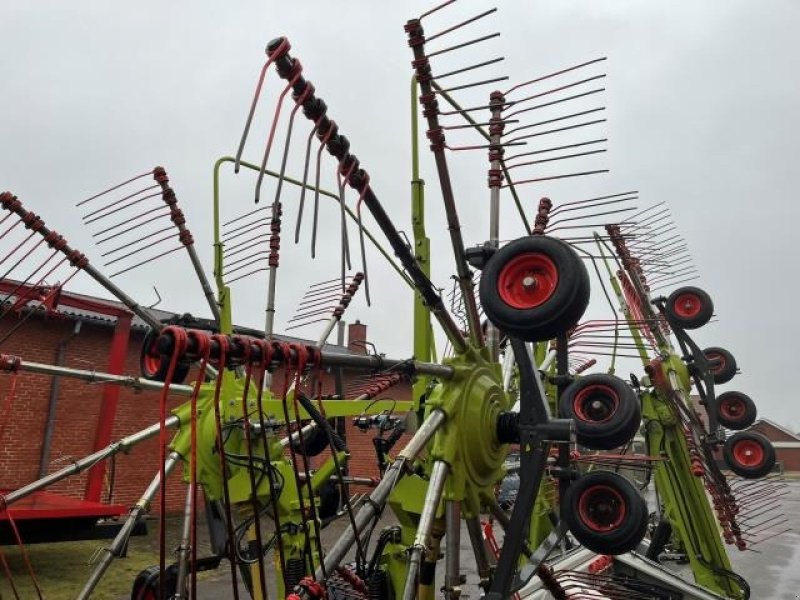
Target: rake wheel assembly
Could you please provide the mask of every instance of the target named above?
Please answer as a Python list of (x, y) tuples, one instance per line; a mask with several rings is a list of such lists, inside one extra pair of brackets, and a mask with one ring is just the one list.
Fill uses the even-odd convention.
[(692, 286), (686, 286), (678, 289), (671, 293), (666, 302), (665, 308), (669, 322), (674, 323), (685, 329), (697, 329), (706, 324), (713, 317), (714, 307), (711, 297), (702, 289)]
[(720, 347), (708, 347), (702, 351), (704, 358), (709, 364), (709, 368), (713, 377), (714, 384), (723, 384), (729, 382), (737, 374), (737, 366), (736, 361), (732, 353), (725, 349)]
[(717, 418), (720, 424), (725, 427), (732, 430), (739, 431), (748, 428), (755, 422), (757, 415), (757, 409), (755, 404), (750, 397), (740, 392), (733, 391), (721, 393), (717, 398)]
[(648, 519), (648, 510), (640, 494), (627, 479), (615, 473), (607, 471), (596, 471), (583, 476), (570, 486), (562, 502), (564, 517), (571, 531), (582, 545), (598, 553), (614, 555), (634, 550), (639, 544), (645, 535)]
[(553, 338), (575, 325), (584, 313), (589, 302), (589, 279), (585, 266), (573, 249), (563, 241), (545, 236), (531, 236), (510, 242), (490, 258), (482, 274), (480, 286), (481, 303), (487, 316), (494, 325), (508, 334), (527, 341), (545, 341)]
[(723, 456), (727, 464), (734, 473), (746, 479), (757, 479), (763, 477), (772, 471), (776, 460), (775, 450), (770, 441), (762, 435), (755, 432), (737, 432), (727, 439), (723, 448)]
[(597, 450), (609, 450), (623, 445), (630, 441), (639, 429), (641, 422), (640, 402), (633, 390), (625, 381), (612, 375), (596, 373), (578, 378), (563, 391), (560, 398), (560, 413), (563, 417), (573, 419), (575, 423), (577, 441), (580, 445)]

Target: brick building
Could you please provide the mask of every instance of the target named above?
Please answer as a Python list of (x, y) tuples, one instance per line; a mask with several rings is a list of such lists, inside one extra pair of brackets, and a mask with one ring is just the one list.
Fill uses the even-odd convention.
[[(13, 383), (15, 387), (13, 402), (7, 414), (3, 414), (0, 438), (0, 490), (13, 490), (93, 452), (101, 419), (103, 384), (88, 384), (77, 379), (22, 372), (15, 374), (4, 372), (0, 374), (0, 404), (6, 399)], [(76, 299), (108, 306), (111, 313), (125, 309), (117, 302), (63, 292), (59, 306), (47, 312), (39, 310), (6, 340), (6, 335), (29, 313), (7, 314), (0, 322), (0, 353), (16, 355), (25, 361), (61, 365), (77, 369), (107, 371), (111, 343), (118, 320), (113, 314), (70, 308), (64, 300)], [(141, 443), (108, 463), (103, 476), (100, 500), (126, 506), (136, 501), (158, 470), (158, 437)], [(159, 393), (121, 388), (111, 428), (111, 439), (115, 440), (159, 422)], [(358, 431), (348, 422), (346, 433), (351, 456), (350, 469), (353, 475), (376, 476), (377, 468), (371, 434)], [(133, 317), (125, 358), (124, 374), (139, 376), (140, 350), (147, 328), (139, 319)], [(350, 325), (348, 346), (328, 345), (325, 351), (363, 354), (365, 350), (366, 326), (357, 322)], [(87, 471), (53, 485), (48, 489), (70, 497), (83, 498), (87, 487)], [(168, 481), (168, 511), (182, 511), (185, 490), (177, 472)], [(379, 397), (410, 399), (409, 384), (399, 384)], [(334, 393), (334, 373), (323, 374), (323, 393)], [(170, 409), (184, 402), (187, 398), (173, 397), (169, 400)], [(279, 372), (273, 379), (275, 389), (281, 386), (282, 378)], [(155, 310), (156, 317), (165, 319), (175, 315)], [(360, 374), (343, 372), (345, 383)], [(313, 342), (282, 336), (282, 340)]]

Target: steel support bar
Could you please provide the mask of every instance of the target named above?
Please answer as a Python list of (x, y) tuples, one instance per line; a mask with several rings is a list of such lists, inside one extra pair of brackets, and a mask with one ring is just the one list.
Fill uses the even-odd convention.
[[(360, 535), (367, 526), (374, 521), (375, 517), (380, 513), (396, 483), (403, 474), (406, 463), (413, 461), (426, 445), (446, 419), (446, 415), (443, 411), (436, 409), (427, 418), (387, 470), (380, 482), (370, 495), (368, 500), (355, 516), (355, 531), (351, 524), (330, 550), (325, 558), (324, 564), (325, 572), (329, 573), (336, 569), (341, 563), (354, 543), (356, 536)], [(316, 573), (317, 579), (321, 579), (324, 571), (320, 568)]]
[[(150, 483), (141, 497), (131, 509), (128, 518), (110, 545), (103, 549), (102, 556), (99, 560), (84, 587), (77, 597), (77, 600), (84, 600), (88, 599), (113, 560), (120, 555), (128, 540), (139, 517), (149, 511), (151, 501), (161, 486), (160, 472)], [(165, 477), (169, 475), (180, 460), (180, 456), (176, 452), (171, 452), (164, 463)]]
[[(69, 476), (79, 473), (105, 459), (122, 451), (126, 451), (141, 442), (157, 435), (160, 430), (160, 424), (154, 424), (145, 429), (125, 437), (101, 450), (93, 453), (56, 472), (52, 473), (7, 494), (4, 499), (6, 505), (10, 505), (17, 501), (28, 496), (37, 491), (64, 479)], [(173, 428), (178, 426), (180, 422), (177, 416), (169, 416), (165, 422), (166, 428)]]
[(449, 465), (443, 461), (436, 460), (433, 465), (420, 517), (414, 542), (410, 552), (405, 585), (402, 598), (406, 600), (414, 600), (417, 594), (417, 581), (423, 554), (431, 549), (431, 534), (446, 480), (449, 470)]
[(445, 570), (444, 595), (449, 600), (457, 600), (461, 595), (460, 553), (461, 537), (461, 516), (460, 503), (456, 501), (447, 501), (445, 505), (445, 540), (446, 544), (445, 555)]

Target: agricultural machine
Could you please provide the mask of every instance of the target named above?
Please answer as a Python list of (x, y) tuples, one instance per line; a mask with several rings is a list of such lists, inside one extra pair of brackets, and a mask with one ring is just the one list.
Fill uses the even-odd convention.
[[(228, 564), (233, 598), (240, 597), (240, 580), (252, 598), (404, 598), (460, 597), (472, 569), (486, 598), (747, 598), (748, 584), (731, 569), (725, 543), (744, 551), (759, 541), (755, 498), (774, 492), (774, 450), (766, 439), (745, 429), (755, 420), (755, 406), (743, 393), (714, 391), (737, 372), (732, 355), (722, 348), (701, 349), (688, 333), (713, 317), (711, 298), (697, 287), (681, 287), (665, 298), (651, 295), (650, 284), (673, 285), (686, 271), (681, 250), (660, 226), (661, 206), (637, 211), (638, 192), (610, 193), (560, 204), (544, 197), (535, 208), (522, 195), (524, 186), (605, 173), (596, 166), (542, 176), (540, 169), (603, 158), (605, 137), (583, 134), (603, 127), (602, 106), (586, 105), (603, 92), (602, 57), (482, 95), (483, 101), (464, 107), (454, 94), (499, 86), (506, 78), (457, 79), (497, 65), (503, 58), (482, 59), (441, 73), (436, 61), (481, 47), (498, 33), (460, 37), (496, 12), (490, 9), (459, 23), (442, 25), (450, 0), (404, 25), (412, 58), (412, 241), (401, 233), (365, 169), (284, 36), (269, 42), (236, 157), (223, 157), (214, 165), (214, 282), (207, 279), (167, 172), (160, 166), (79, 203), (114, 277), (185, 248), (213, 318), (209, 323), (188, 319), (163, 324), (9, 192), (0, 196), (9, 248), (3, 259), (22, 282), (4, 298), (4, 312), (28, 316), (57, 301), (59, 288), (46, 281), (86, 273), (151, 327), (141, 352), (141, 376), (70, 369), (3, 354), (1, 366), (13, 378), (19, 371), (51, 374), (159, 392), (160, 421), (3, 497), (3, 512), (13, 525), (14, 503), (153, 437), (159, 438), (159, 469), (111, 543), (104, 549), (79, 597), (88, 599), (154, 501), (160, 502), (160, 562), (132, 581), (132, 598), (196, 598), (203, 585), (197, 573)], [(325, 344), (355, 298), (369, 303), (375, 252), (409, 288), (414, 298), (413, 355), (397, 358), (331, 352)], [(336, 277), (310, 287), (291, 322), (305, 329), (322, 326), (315, 342), (282, 340), (274, 331), (280, 280), (298, 276), (280, 260), (285, 213), (295, 215), (293, 238), (318, 254), (318, 239), (333, 229), (342, 250), (335, 260)], [(425, 226), (424, 182), (419, 177), (417, 131), (420, 108), (433, 157), (454, 261), (453, 289), (448, 295), (431, 280), (432, 253)], [(460, 151), (483, 152), (488, 164), (488, 230), (484, 241), (469, 247), (464, 241), (449, 156)], [(380, 480), (373, 481), (350, 470), (348, 446), (333, 423), (342, 417), (375, 434)], [(267, 277), (264, 334), (244, 334), (234, 326), (234, 292), (260, 275)], [(181, 468), (187, 488), (181, 542), (174, 557), (165, 545), (166, 478)], [(281, 84), (260, 163), (243, 160), (263, 91), (274, 80)], [(254, 203), (222, 198), (222, 169), (255, 176)], [(218, 535), (210, 556), (198, 556), (198, 519), (202, 505), (217, 516)], [(363, 372), (362, 380), (343, 395), (324, 389), (326, 368)], [(614, 319), (582, 321), (594, 286), (608, 301)], [(644, 371), (625, 380), (614, 374), (619, 348), (632, 349)], [(523, 234), (509, 241), (500, 235), (504, 205), (517, 213)], [(497, 487), (511, 469), (520, 479), (513, 502), (497, 502)], [(687, 582), (658, 562), (677, 555), (688, 564), (695, 582)], [(346, 524), (343, 535), (326, 548), (321, 531), (338, 518)], [(335, 162), (335, 192), (323, 189), (322, 174), (330, 156)], [(399, 382), (411, 383), (411, 400), (392, 398)], [(466, 130), (478, 143), (459, 145), (447, 139)], [(298, 150), (292, 143), (303, 119), (311, 122)], [(589, 372), (603, 354), (613, 357), (608, 371)], [(649, 509), (641, 490), (652, 480), (656, 501)], [(469, 537), (471, 557), (461, 557), (461, 532)], [(177, 409), (168, 410), (169, 395), (185, 399)], [(717, 455), (720, 450), (725, 464), (740, 480), (723, 473)], [(371, 485), (370, 493), (353, 495), (353, 485)], [(300, 164), (301, 177), (288, 176), (288, 164)], [(635, 450), (641, 429), (645, 448)]]

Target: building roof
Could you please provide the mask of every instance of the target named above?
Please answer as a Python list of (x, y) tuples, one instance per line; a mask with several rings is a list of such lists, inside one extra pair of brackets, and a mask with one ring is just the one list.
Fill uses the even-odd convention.
[[(62, 302), (56, 305), (50, 313), (62, 316), (72, 320), (81, 320), (112, 327), (117, 323), (117, 316), (113, 313), (117, 311), (130, 312), (124, 304), (119, 301), (63, 290), (59, 296), (77, 300), (83, 300), (88, 303), (108, 306), (111, 311), (107, 313), (80, 307), (66, 305)], [(183, 318), (191, 322), (191, 326), (199, 329), (214, 330), (214, 324), (212, 320), (204, 318), (197, 318), (187, 313), (177, 313), (152, 307), (145, 307), (157, 320), (165, 323)], [(274, 338), (282, 342), (310, 345), (315, 345), (317, 341), (275, 333)], [(257, 329), (234, 325), (234, 333), (262, 338), (265, 332)], [(336, 354), (351, 354), (347, 347), (336, 344), (325, 343), (324, 351)], [(143, 332), (150, 330), (150, 326), (137, 316), (132, 314), (131, 328)], [(42, 311), (41, 302), (32, 301), (27, 306), (28, 310)], [(6, 279), (0, 280), (2, 284), (17, 286), (20, 282)], [(16, 297), (11, 295), (4, 298), (4, 304), (12, 304), (16, 301)]]
[(799, 435), (769, 419), (764, 418), (760, 418), (754, 423), (752, 427), (756, 427), (759, 423), (763, 423), (768, 425), (776, 429), (798, 441), (800, 441), (800, 435)]

